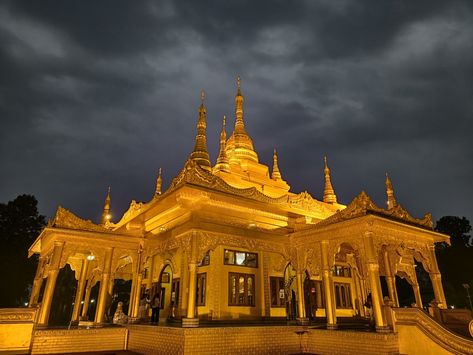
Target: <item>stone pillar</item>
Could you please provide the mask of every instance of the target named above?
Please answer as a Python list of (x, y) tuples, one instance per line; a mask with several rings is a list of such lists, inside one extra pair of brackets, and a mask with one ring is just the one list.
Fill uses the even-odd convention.
[(141, 286), (143, 278), (143, 276), (141, 272), (142, 271), (138, 269), (136, 278), (136, 282), (134, 290), (132, 311), (130, 312), (129, 312), (132, 319), (132, 321), (136, 321), (140, 318), (139, 310), (141, 295)]
[(104, 265), (101, 278), (100, 285), (98, 300), (97, 305), (95, 316), (95, 323), (99, 324), (103, 323), (108, 292), (110, 279), (111, 267), (112, 260), (113, 254), (113, 248), (107, 248), (105, 254)]
[(322, 270), (323, 284), (325, 296), (325, 307), (326, 315), (327, 329), (337, 329), (336, 306), (334, 300), (333, 278), (332, 271), (330, 268), (328, 250), (328, 241), (321, 241), (322, 266)]
[(33, 307), (37, 305), (39, 295), (43, 280), (43, 273), (44, 263), (45, 259), (44, 256), (40, 256), (39, 258), (35, 276), (32, 289), (30, 300), (28, 305), (29, 307)]
[(390, 331), (386, 323), (384, 316), (382, 307), (383, 305), (383, 300), (379, 272), (379, 265), (376, 251), (374, 245), (372, 232), (366, 232), (364, 236), (364, 244), (366, 253), (368, 276), (370, 284), (372, 301), (372, 310), (375, 319), (376, 329), (379, 332), (386, 332)]
[(80, 275), (78, 280), (76, 292), (74, 304), (71, 320), (71, 322), (78, 322), (79, 320), (80, 311), (81, 307), (81, 303), (86, 285), (87, 277), (88, 266), (89, 262), (85, 257), (82, 261)]
[(431, 263), (431, 269), (429, 273), (433, 288), (436, 301), (438, 305), (438, 308), (445, 309), (447, 308), (447, 304), (442, 283), (441, 278), (441, 274), (439, 270), (435, 252), (435, 245), (430, 245), (429, 248)]
[(357, 301), (356, 304), (357, 310), (360, 316), (364, 316), (364, 306), (363, 308), (364, 301), (364, 297), (362, 292), (361, 289), (360, 281), (357, 270), (354, 267), (352, 270), (353, 273), (352, 276), (354, 280), (355, 288), (355, 292)]
[(92, 281), (92, 277), (91, 279), (87, 281), (87, 284), (84, 298), (83, 303), (84, 301), (81, 314), (81, 320), (86, 320), (87, 318), (88, 309), (90, 300), (91, 292), (92, 286), (93, 288)]
[(42, 301), (38, 320), (38, 324), (45, 327), (48, 323), (50, 310), (55, 288), (57, 277), (59, 273), (60, 262), (64, 245), (64, 242), (56, 241), (55, 240), (48, 271), (48, 275)]
[(386, 276), (386, 282), (388, 287), (389, 297), (391, 301), (395, 307), (399, 307), (399, 305), (396, 287), (395, 282), (395, 277), (392, 272), (391, 267), (389, 255), (387, 250), (385, 250), (383, 255), (385, 268)]
[(197, 237), (194, 233), (191, 240), (191, 249), (190, 251), (188, 269), (189, 267), (188, 280), (187, 317), (182, 319), (182, 327), (198, 327), (199, 323), (199, 319), (195, 313), (196, 299), (196, 295), (197, 261)]

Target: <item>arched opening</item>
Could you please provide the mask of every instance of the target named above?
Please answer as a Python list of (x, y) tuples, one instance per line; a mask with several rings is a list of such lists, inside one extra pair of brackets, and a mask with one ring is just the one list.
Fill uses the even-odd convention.
[(77, 284), (74, 271), (73, 271), (68, 263), (59, 272), (57, 279), (53, 297), (51, 305), (51, 309), (48, 324), (52, 326), (61, 326), (68, 325), (71, 319), (73, 307), (73, 301), (76, 290)]
[(399, 306), (402, 307), (411, 307), (412, 304), (415, 303), (415, 297), (414, 292), (412, 286), (407, 280), (405, 276), (404, 277), (402, 273), (400, 274), (396, 274), (396, 287), (398, 296)]
[(340, 316), (354, 316), (360, 312), (360, 305), (363, 304), (363, 296), (358, 286), (361, 283), (354, 278), (358, 276), (355, 271), (358, 267), (359, 259), (357, 252), (349, 243), (342, 243), (339, 247), (334, 259), (333, 273), (333, 277), (335, 305), (337, 312)]
[(322, 282), (320, 281), (311, 279), (307, 269), (305, 273), (304, 284), (304, 300), (306, 317), (311, 320), (315, 320), (317, 315), (316, 314), (318, 309), (325, 307), (322, 289)]
[(153, 283), (151, 291), (151, 300), (155, 294), (159, 294), (160, 302), (160, 309), (159, 318), (164, 319), (171, 318), (175, 316), (175, 300), (178, 299), (176, 293), (176, 285), (173, 285), (173, 271), (171, 265), (166, 264), (161, 271), (159, 277), (158, 282)]
[(132, 282), (131, 280), (115, 279), (112, 295), (112, 300), (111, 302), (109, 314), (112, 318), (115, 313), (118, 303), (121, 302), (123, 303), (123, 312), (129, 316), (129, 312), (130, 306), (129, 304)]
[(291, 264), (289, 263), (286, 267), (284, 271), (284, 289), (286, 304), (286, 316), (287, 320), (296, 320), (298, 316), (297, 308), (296, 287), (296, 273)]
[(435, 296), (432, 283), (429, 274), (425, 269), (422, 263), (415, 261), (415, 270), (417, 279), (419, 286), (422, 302), (424, 306), (428, 305), (431, 301), (435, 299)]

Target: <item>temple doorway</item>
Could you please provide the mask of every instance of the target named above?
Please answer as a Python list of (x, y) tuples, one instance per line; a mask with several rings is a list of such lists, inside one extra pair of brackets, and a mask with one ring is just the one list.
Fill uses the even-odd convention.
[(171, 318), (175, 316), (174, 308), (176, 301), (176, 291), (173, 292), (173, 285), (175, 289), (175, 285), (173, 282), (173, 272), (171, 266), (168, 264), (163, 267), (160, 273), (158, 281), (152, 284), (151, 294), (150, 295), (152, 300), (154, 296), (157, 292), (160, 296), (160, 306), (159, 319), (166, 319)]
[(306, 270), (303, 288), (304, 290), (304, 301), (306, 317), (310, 319), (310, 320), (314, 320), (316, 317), (317, 310), (322, 307), (322, 292), (321, 281), (312, 280), (309, 275)]
[(129, 316), (129, 305), (132, 280), (116, 279), (115, 278), (113, 287), (112, 298), (110, 308), (107, 312), (108, 316), (112, 319), (117, 307), (118, 303), (121, 302), (123, 303), (123, 312)]

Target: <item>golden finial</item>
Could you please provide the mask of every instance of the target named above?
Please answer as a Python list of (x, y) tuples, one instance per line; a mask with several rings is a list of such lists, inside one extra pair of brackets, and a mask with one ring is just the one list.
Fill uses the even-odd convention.
[(214, 171), (224, 171), (229, 172), (230, 170), (229, 161), (226, 152), (226, 117), (224, 114), (223, 118), (221, 135), (220, 136), (220, 149), (216, 164), (214, 168)]
[(282, 178), (278, 165), (278, 159), (277, 155), (276, 148), (274, 148), (273, 155), (273, 167), (272, 174), (271, 178), (274, 180), (282, 180)]
[(206, 170), (211, 170), (210, 160), (207, 148), (206, 139), (206, 110), (204, 105), (205, 93), (203, 89), (201, 92), (201, 98), (202, 102), (199, 111), (199, 117), (197, 125), (197, 133), (195, 141), (195, 146), (193, 151), (190, 156), (190, 159), (194, 160), (201, 167)]
[(156, 183), (156, 188), (155, 195), (161, 195), (162, 191), (162, 170), (163, 169), (159, 168), (158, 175)]
[(337, 198), (334, 191), (331, 181), (330, 172), (327, 161), (327, 157), (325, 155), (324, 157), (324, 175), (325, 181), (324, 192), (323, 201), (327, 203), (337, 203)]
[(111, 188), (109, 185), (107, 192), (104, 204), (104, 206), (101, 221), (101, 225), (105, 225), (107, 223), (106, 222), (111, 220), (110, 210), (111, 198)]
[(387, 200), (387, 209), (389, 210), (393, 208), (397, 205), (396, 198), (395, 200), (394, 193), (392, 183), (387, 172), (386, 173), (386, 177), (385, 181)]
[(237, 76), (237, 94), (240, 95), (241, 95), (241, 77), (239, 76)]

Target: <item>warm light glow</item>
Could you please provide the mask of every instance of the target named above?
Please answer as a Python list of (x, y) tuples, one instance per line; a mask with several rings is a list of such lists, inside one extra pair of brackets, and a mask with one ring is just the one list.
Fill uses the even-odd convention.
[(91, 254), (87, 256), (87, 260), (91, 261), (95, 259), (95, 256), (92, 254)]
[(107, 220), (110, 220), (111, 218), (111, 214), (107, 214), (106, 217)]
[(95, 301), (95, 299), (91, 299), (91, 301), (89, 302), (94, 303)]

